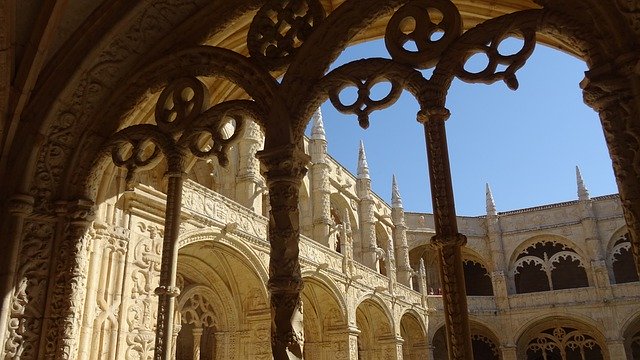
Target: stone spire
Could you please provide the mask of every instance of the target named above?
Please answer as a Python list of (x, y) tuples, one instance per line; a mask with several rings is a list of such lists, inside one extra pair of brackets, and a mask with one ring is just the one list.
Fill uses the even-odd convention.
[(323, 123), (323, 119), (320, 106), (313, 115), (312, 118), (313, 123), (311, 133), (311, 140), (326, 140), (326, 136)]
[(392, 207), (395, 208), (402, 208), (403, 206), (402, 200), (397, 183), (395, 175), (393, 175), (392, 178)]
[(486, 211), (487, 215), (492, 216), (496, 216), (497, 212), (494, 199), (492, 193), (491, 189), (488, 183), (486, 183)]
[(358, 161), (357, 178), (360, 179), (370, 179), (369, 170), (365, 152), (364, 145), (363, 141), (361, 139), (360, 144)]
[(576, 172), (577, 188), (577, 192), (579, 200), (588, 200), (589, 198), (589, 194), (582, 177), (581, 172), (578, 166), (576, 166)]

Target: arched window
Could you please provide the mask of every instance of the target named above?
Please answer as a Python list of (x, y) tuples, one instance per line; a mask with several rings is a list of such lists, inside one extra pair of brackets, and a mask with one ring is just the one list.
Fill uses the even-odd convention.
[(181, 324), (176, 341), (176, 359), (195, 359), (204, 360), (215, 359), (215, 345), (216, 317), (214, 309), (212, 305), (205, 296), (197, 292), (193, 292), (184, 303), (180, 309)]
[(512, 272), (514, 279), (517, 293), (523, 293), (584, 287), (589, 286), (587, 277), (582, 260), (578, 254), (572, 249), (564, 244), (552, 241), (541, 241), (530, 246), (520, 253), (512, 267)]
[(590, 333), (580, 330), (571, 326), (557, 326), (548, 328), (535, 334), (527, 344), (525, 350), (526, 360), (570, 360), (574, 359), (581, 360), (599, 360), (604, 359), (600, 345)]
[(464, 270), (466, 294), (470, 296), (493, 296), (493, 291), (491, 278), (486, 268), (479, 262), (469, 259), (465, 259), (463, 262)]
[(614, 276), (612, 280), (617, 284), (638, 281), (639, 279), (631, 250), (631, 244), (628, 233), (625, 233), (616, 240), (610, 252), (609, 259), (609, 264), (611, 265)]
[[(474, 359), (483, 360), (501, 360), (501, 356), (497, 342), (490, 336), (486, 335), (472, 324), (471, 331), (473, 354)], [(434, 360), (448, 360), (447, 349), (444, 327), (440, 327), (434, 336), (432, 345), (434, 348)]]

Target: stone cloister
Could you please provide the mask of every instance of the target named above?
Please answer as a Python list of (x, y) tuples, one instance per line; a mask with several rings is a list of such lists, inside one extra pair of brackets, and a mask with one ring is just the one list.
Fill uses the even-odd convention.
[[(15, 0), (0, 1), (2, 148), (0, 163), (2, 206), (0, 342), (5, 359), (419, 359), (423, 358), (572, 359), (630, 359), (640, 352), (639, 266), (640, 245), (639, 74), (640, 3), (632, 0), (533, 1), (359, 0), (206, 1), (202, 0), (124, 1), (44, 1), (32, 7)], [(514, 91), (518, 88), (517, 70), (524, 66), (538, 41), (585, 60), (589, 69), (580, 85), (586, 103), (599, 113), (620, 193), (591, 199), (578, 170), (578, 201), (498, 214), (488, 188), (486, 215), (474, 218), (455, 216), (445, 128), (447, 91), (454, 78), (470, 83), (503, 82)], [(319, 105), (326, 101), (367, 128), (371, 112), (392, 106), (404, 89), (413, 95), (420, 108), (415, 126), (424, 128), (434, 214), (405, 213), (395, 180), (391, 207), (373, 192), (363, 145), (360, 150), (358, 172), (355, 177), (328, 156)], [(390, 57), (358, 60), (328, 71), (333, 61), (350, 43), (383, 37)], [(464, 65), (474, 54), (483, 54), (489, 62), (483, 71), (472, 73)], [(499, 43), (511, 37), (522, 39), (522, 49), (512, 54), (499, 53)], [(380, 82), (389, 83), (389, 93), (383, 99), (371, 99), (370, 89)], [(354, 104), (342, 103), (340, 92), (355, 87), (359, 95)], [(402, 154), (421, 167), (423, 154)], [(314, 122), (310, 139), (303, 135), (310, 121)], [(419, 70), (434, 69), (428, 79)]]

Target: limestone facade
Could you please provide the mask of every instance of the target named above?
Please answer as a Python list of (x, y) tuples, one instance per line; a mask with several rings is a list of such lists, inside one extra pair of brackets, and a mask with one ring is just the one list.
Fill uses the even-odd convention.
[[(0, 347), (6, 359), (147, 358), (161, 359), (218, 357), (296, 359), (306, 357), (395, 358), (442, 354), (446, 346), (450, 359), (463, 360), (480, 357), (632, 358), (639, 325), (633, 305), (640, 266), (640, 65), (640, 6), (634, 0), (364, 0), (142, 0), (52, 0), (34, 1), (0, 0), (0, 325)], [(453, 110), (445, 107), (448, 88), (455, 78), (471, 84), (503, 81), (511, 90), (518, 88), (517, 71), (525, 64), (538, 41), (583, 59), (589, 69), (580, 85), (586, 103), (599, 113), (618, 186), (620, 198), (590, 198), (578, 175), (578, 202), (531, 210), (499, 214), (488, 195), (487, 215), (479, 218), (456, 217), (444, 124)], [(413, 95), (420, 108), (416, 117), (425, 134), (434, 215), (404, 213), (396, 185), (390, 209), (371, 189), (364, 149), (354, 178), (327, 158), (319, 124), (307, 143), (303, 133), (318, 106), (328, 99), (338, 110), (352, 115), (366, 129), (370, 113), (392, 105), (404, 89)], [(358, 60), (332, 70), (333, 62), (349, 44), (383, 37), (390, 57)], [(487, 68), (477, 74), (465, 70), (465, 61), (478, 52), (488, 58)], [(508, 37), (522, 38), (522, 48), (515, 54), (500, 54), (500, 43)], [(372, 100), (369, 89), (379, 82), (388, 82), (391, 90), (384, 99)], [(347, 86), (358, 91), (356, 104), (342, 104), (340, 94)]]

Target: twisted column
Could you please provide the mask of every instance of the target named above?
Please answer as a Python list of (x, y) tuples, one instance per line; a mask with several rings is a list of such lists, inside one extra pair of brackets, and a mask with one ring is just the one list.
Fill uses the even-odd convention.
[(424, 125), (426, 141), (436, 234), (430, 241), (438, 248), (440, 263), (440, 275), (443, 287), (443, 301), (449, 360), (473, 360), (473, 355), (471, 342), (461, 249), (466, 242), (466, 237), (458, 232), (456, 218), (446, 138), (445, 123), (449, 116), (449, 112), (445, 107), (426, 110), (421, 110), (418, 114), (418, 121)]
[(273, 356), (275, 360), (302, 359), (304, 339), (302, 318), (303, 314), (301, 296), (303, 285), (299, 260), (299, 243), (300, 229), (298, 204), (301, 181), (307, 170), (306, 166), (309, 162), (309, 157), (301, 150), (293, 145), (266, 150), (259, 153), (258, 157), (266, 167), (265, 175), (269, 192), (271, 208), (270, 212), (268, 238), (270, 245), (269, 279), (268, 286), (270, 292), (271, 314), (272, 321), (271, 338)]
[(168, 173), (168, 184), (165, 216), (165, 224), (159, 285), (155, 292), (158, 296), (158, 305), (156, 333), (154, 356), (154, 360), (171, 360), (172, 356), (172, 350), (174, 319), (175, 299), (180, 293), (179, 289), (176, 285), (178, 251), (177, 240), (178, 242), (181, 209), (182, 189), (184, 173), (180, 172)]
[(622, 56), (616, 60), (617, 64), (592, 69), (587, 72), (585, 79), (581, 84), (585, 103), (598, 112), (611, 158), (630, 238), (637, 271), (640, 275), (640, 189), (638, 185), (640, 181), (640, 71), (638, 67), (639, 62), (638, 55), (630, 57)]

